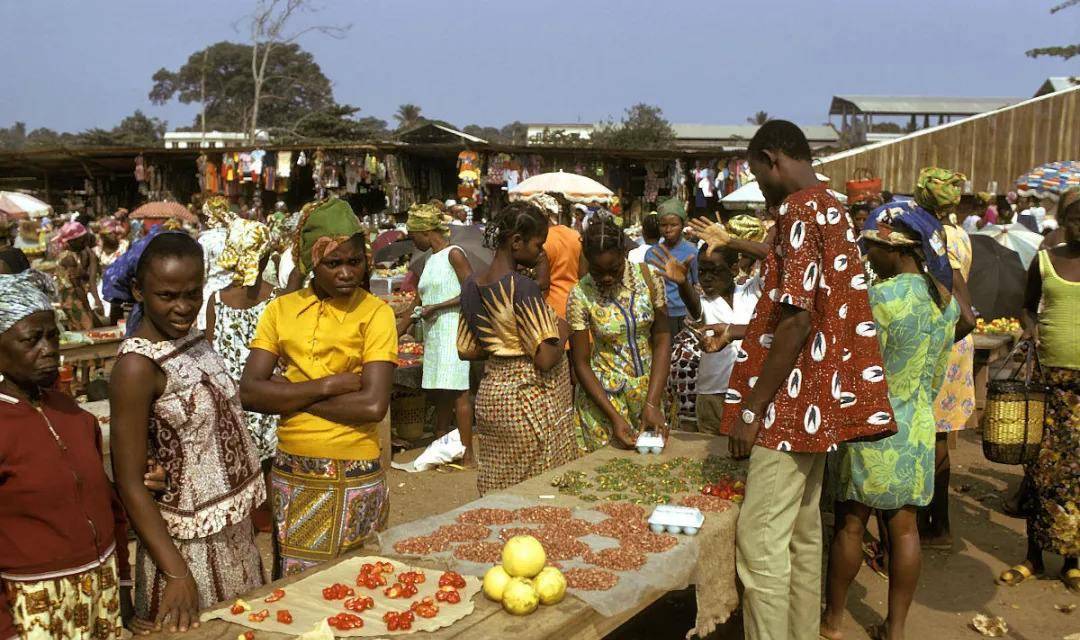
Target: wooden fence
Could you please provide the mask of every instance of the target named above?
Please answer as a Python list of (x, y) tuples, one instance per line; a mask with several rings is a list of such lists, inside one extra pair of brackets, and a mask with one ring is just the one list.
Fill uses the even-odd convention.
[(869, 168), (874, 175), (882, 177), (884, 190), (910, 194), (920, 170), (928, 166), (937, 166), (961, 172), (967, 176), (973, 191), (991, 191), (996, 181), (998, 194), (1014, 189), (1018, 177), (1040, 164), (1063, 160), (1080, 160), (1080, 86), (954, 122), (916, 132), (900, 138), (850, 150), (818, 160), (818, 171), (831, 177), (833, 189), (844, 190), (845, 183), (858, 168)]

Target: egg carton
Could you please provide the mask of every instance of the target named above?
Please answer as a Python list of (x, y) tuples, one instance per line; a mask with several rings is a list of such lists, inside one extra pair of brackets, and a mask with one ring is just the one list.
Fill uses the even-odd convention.
[(697, 508), (668, 505), (660, 505), (655, 508), (648, 521), (651, 530), (655, 533), (662, 533), (681, 534), (692, 536), (697, 534), (704, 522), (705, 518), (702, 512)]
[(639, 453), (644, 454), (660, 454), (663, 450), (665, 443), (664, 438), (660, 435), (654, 432), (647, 431), (640, 434), (636, 441), (636, 447)]

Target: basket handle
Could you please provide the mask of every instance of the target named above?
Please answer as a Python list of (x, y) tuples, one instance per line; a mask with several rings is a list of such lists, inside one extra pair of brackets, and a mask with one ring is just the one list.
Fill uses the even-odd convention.
[(991, 379), (996, 379), (998, 374), (1004, 369), (1005, 365), (1015, 357), (1018, 352), (1024, 350), (1024, 360), (1022, 365), (1010, 379), (1017, 379), (1023, 370), (1024, 376), (1023, 380), (1026, 386), (1030, 384), (1035, 372), (1038, 371), (1041, 380), (1041, 369), (1039, 366), (1034, 342), (1030, 340), (1021, 340), (1015, 345), (1006, 358), (1002, 359), (1001, 363), (996, 372), (992, 372)]

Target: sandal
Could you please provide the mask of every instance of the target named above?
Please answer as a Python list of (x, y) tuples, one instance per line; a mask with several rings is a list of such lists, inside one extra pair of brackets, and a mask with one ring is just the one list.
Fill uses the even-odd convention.
[(864, 543), (863, 546), (864, 562), (876, 575), (888, 582), (888, 574), (883, 565), (884, 555), (878, 543), (874, 542)]
[(1074, 568), (1066, 571), (1061, 574), (1061, 579), (1068, 590), (1074, 593), (1080, 593), (1080, 568)]
[[(998, 584), (1013, 587), (1023, 583), (1035, 577), (1031, 569), (1023, 564), (1018, 564), (1002, 572), (995, 581)], [(1080, 577), (1080, 571), (1077, 576)]]

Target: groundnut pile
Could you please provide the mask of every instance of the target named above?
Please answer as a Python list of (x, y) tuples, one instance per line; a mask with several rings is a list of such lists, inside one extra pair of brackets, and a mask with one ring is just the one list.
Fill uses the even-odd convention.
[(554, 524), (571, 518), (572, 512), (569, 508), (550, 506), (536, 506), (534, 507), (523, 508), (516, 511), (517, 520), (528, 523), (541, 523)]
[(465, 524), (496, 525), (502, 525), (509, 524), (515, 520), (515, 513), (512, 511), (501, 509), (479, 508), (466, 511), (458, 515), (457, 522)]
[(465, 542), (485, 539), (489, 537), (490, 531), (488, 527), (478, 524), (472, 524), (456, 523), (442, 526), (432, 535), (445, 537), (450, 542)]
[(644, 553), (635, 549), (627, 547), (620, 548), (609, 548), (596, 552), (589, 552), (583, 557), (586, 562), (595, 566), (616, 571), (633, 571), (642, 567), (646, 560)]
[(456, 546), (453, 552), (453, 556), (461, 560), (480, 563), (494, 563), (500, 561), (503, 544), (498, 542), (482, 541), (470, 541)]
[(449, 547), (449, 540), (444, 536), (438, 536), (434, 534), (427, 536), (421, 536), (403, 539), (396, 542), (393, 546), (394, 551), (399, 554), (424, 556), (439, 552), (446, 551)]
[(620, 579), (616, 574), (599, 569), (588, 568), (584, 569), (573, 568), (563, 571), (569, 588), (588, 591), (606, 591), (614, 587)]

